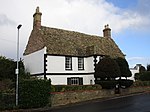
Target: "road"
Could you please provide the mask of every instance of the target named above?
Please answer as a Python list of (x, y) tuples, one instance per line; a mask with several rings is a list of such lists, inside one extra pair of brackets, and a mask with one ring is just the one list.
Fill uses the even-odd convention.
[(140, 94), (132, 96), (122, 97), (114, 98), (106, 100), (94, 100), (87, 103), (76, 104), (74, 105), (66, 106), (59, 108), (58, 108), (47, 110), (47, 112), (150, 112), (150, 93), (146, 93), (144, 94)]

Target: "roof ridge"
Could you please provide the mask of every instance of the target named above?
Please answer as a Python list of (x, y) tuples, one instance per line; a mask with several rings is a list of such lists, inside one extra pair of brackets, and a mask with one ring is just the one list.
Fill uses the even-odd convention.
[(59, 30), (69, 32), (76, 33), (84, 35), (97, 37), (104, 38), (106, 37), (101, 36), (94, 34), (96, 35), (92, 34), (89, 34), (82, 32), (71, 30), (64, 29), (60, 28), (53, 27), (41, 26), (41, 30), (43, 28), (50, 29)]

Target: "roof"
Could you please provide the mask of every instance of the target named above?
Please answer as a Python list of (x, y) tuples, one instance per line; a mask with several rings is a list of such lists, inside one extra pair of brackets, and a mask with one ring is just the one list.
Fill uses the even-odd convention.
[(58, 55), (81, 56), (100, 55), (107, 55), (113, 57), (124, 57), (124, 55), (122, 52), (113, 40), (112, 38), (103, 37), (91, 35), (86, 34), (73, 31), (69, 31), (61, 29), (47, 27), (41, 26), (41, 28), (39, 29), (33, 29), (29, 38), (29, 40), (25, 50), (24, 55), (27, 55), (39, 50), (43, 49), (45, 46), (47, 49), (47, 54)]

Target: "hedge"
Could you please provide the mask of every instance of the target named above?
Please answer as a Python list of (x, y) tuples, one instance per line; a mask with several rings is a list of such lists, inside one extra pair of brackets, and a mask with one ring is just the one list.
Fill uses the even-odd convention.
[(150, 81), (135, 81), (133, 84), (133, 86), (137, 87), (140, 86), (150, 86)]
[(72, 91), (85, 90), (94, 90), (101, 89), (101, 86), (99, 85), (52, 85), (51, 88), (51, 92), (59, 92)]
[(96, 83), (101, 85), (103, 89), (111, 89), (115, 88), (115, 87), (118, 83), (119, 82), (115, 80), (111, 80), (105, 81), (97, 80), (97, 82)]
[(150, 81), (150, 72), (143, 72), (139, 77), (140, 80), (143, 81)]
[(28, 80), (30, 79), (26, 80), (23, 80), (23, 81), (19, 83), (19, 108), (37, 108), (46, 106), (49, 102), (50, 92), (51, 86), (51, 82), (48, 80), (44, 80), (32, 79)]
[(0, 110), (4, 110), (7, 109), (7, 110), (12, 109), (15, 107), (15, 94), (5, 93), (0, 92)]
[(127, 88), (131, 86), (132, 84), (133, 86), (133, 80), (120, 79), (122, 80), (117, 80), (119, 81), (119, 85), (122, 87)]

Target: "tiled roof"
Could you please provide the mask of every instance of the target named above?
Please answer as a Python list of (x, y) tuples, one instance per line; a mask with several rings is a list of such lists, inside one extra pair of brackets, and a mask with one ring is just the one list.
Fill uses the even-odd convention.
[(39, 50), (45, 47), (47, 47), (47, 54), (60, 55), (80, 56), (99, 55), (108, 55), (112, 57), (124, 57), (124, 55), (116, 44), (111, 38), (89, 35), (73, 31), (69, 31), (61, 29), (52, 28), (41, 26), (41, 29), (33, 29), (29, 38), (29, 40), (27, 46), (25, 50), (24, 55), (27, 55), (34, 52)]

